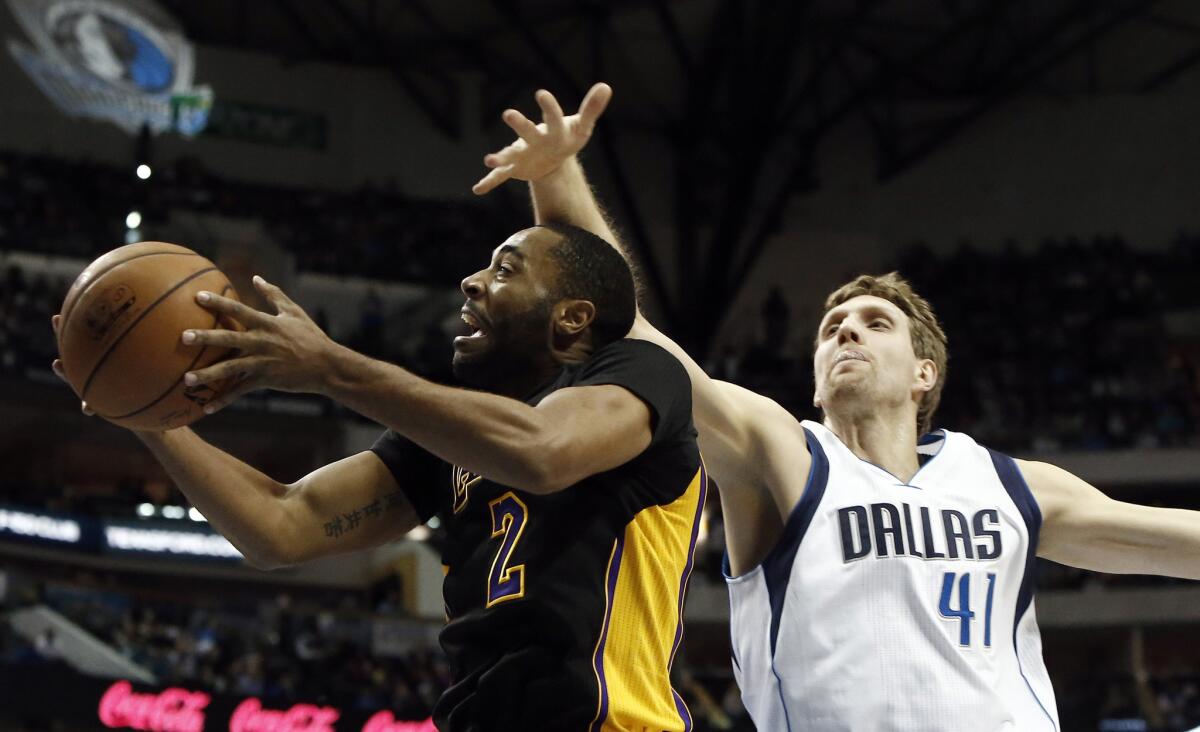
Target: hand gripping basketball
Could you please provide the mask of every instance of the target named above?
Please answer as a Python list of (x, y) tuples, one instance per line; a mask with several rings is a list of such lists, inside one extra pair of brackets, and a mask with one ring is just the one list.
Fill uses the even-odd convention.
[(264, 388), (290, 392), (319, 392), (328, 372), (329, 356), (337, 346), (280, 288), (255, 275), (253, 285), (276, 312), (272, 314), (260, 311), (234, 300), (209, 292), (197, 292), (197, 302), (214, 313), (231, 318), (243, 326), (245, 330), (187, 330), (181, 336), (183, 343), (237, 349), (237, 356), (184, 375), (184, 385), (191, 387), (232, 379), (235, 384), (204, 407), (205, 414), (217, 412), (248, 392)]

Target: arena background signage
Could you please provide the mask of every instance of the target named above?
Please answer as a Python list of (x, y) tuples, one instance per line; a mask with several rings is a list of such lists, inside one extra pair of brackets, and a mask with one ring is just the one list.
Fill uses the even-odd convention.
[(33, 45), (29, 46), (13, 38), (8, 41), (9, 51), (29, 76), (58, 107), (68, 114), (110, 121), (133, 135), (146, 125), (154, 132), (176, 131), (191, 137), (204, 128), (214, 95), (208, 86), (193, 86), (194, 52), (178, 23), (152, 0), (8, 0), (9, 6)]
[(213, 104), (203, 135), (207, 137), (217, 137), (279, 147), (300, 148), (318, 151), (327, 149), (327, 123), (324, 115), (294, 109), (241, 102), (233, 102), (223, 99)]
[(314, 703), (273, 704), (254, 697), (229, 696), (181, 687), (161, 688), (85, 676), (62, 664), (0, 665), (0, 688), (5, 689), (5, 703), (0, 706), (0, 720), (19, 720), (47, 725), (67, 725), (70, 730), (136, 730), (151, 732), (437, 732), (430, 719), (414, 721), (400, 720), (388, 709), (364, 710), (353, 708), (351, 700)]
[(9, 504), (0, 504), (0, 542), (31, 544), (77, 552), (174, 558), (199, 561), (240, 562), (243, 556), (229, 541), (204, 524), (182, 521), (139, 519), (98, 519), (79, 515), (61, 514)]

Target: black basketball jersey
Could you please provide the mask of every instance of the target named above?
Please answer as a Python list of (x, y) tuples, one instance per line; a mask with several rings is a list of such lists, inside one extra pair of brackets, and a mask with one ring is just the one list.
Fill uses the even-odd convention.
[(645, 451), (628, 463), (549, 495), (533, 495), (451, 466), (388, 430), (372, 448), (388, 466), (423, 520), (438, 514), (446, 527), (444, 597), (448, 619), (440, 640), (451, 661), (454, 683), (435, 706), (434, 719), (440, 729), (455, 732), (505, 730), (691, 729), (687, 707), (670, 686), (669, 669), (681, 640), (683, 602), (691, 569), (706, 485), (692, 421), (690, 379), (681, 364), (663, 349), (649, 342), (627, 339), (605, 346), (583, 364), (565, 368), (555, 380), (526, 401), (535, 405), (553, 391), (567, 387), (618, 384), (643, 400), (653, 413), (653, 439)]

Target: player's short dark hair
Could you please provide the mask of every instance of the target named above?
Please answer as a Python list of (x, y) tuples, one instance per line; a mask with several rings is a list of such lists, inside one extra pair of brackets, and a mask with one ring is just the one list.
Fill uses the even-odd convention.
[(598, 348), (626, 337), (636, 317), (636, 290), (631, 269), (625, 258), (613, 245), (591, 232), (569, 224), (555, 223), (541, 225), (563, 237), (552, 249), (551, 253), (559, 268), (555, 295), (561, 299), (575, 299), (591, 301), (597, 313), (591, 327), (594, 348)]

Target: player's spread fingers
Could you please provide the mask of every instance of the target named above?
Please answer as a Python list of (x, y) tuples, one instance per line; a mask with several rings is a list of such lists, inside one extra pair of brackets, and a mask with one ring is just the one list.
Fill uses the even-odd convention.
[(186, 345), (198, 345), (234, 348), (241, 350), (247, 350), (258, 342), (257, 336), (252, 333), (217, 329), (219, 330), (185, 330), (181, 336), (181, 342)]
[(294, 312), (302, 310), (281, 288), (267, 281), (259, 275), (255, 275), (252, 279), (253, 284), (263, 297), (279, 312)]
[(553, 133), (560, 132), (564, 126), (564, 114), (562, 109), (555, 97), (549, 91), (542, 89), (535, 92), (535, 98), (543, 114), (543, 118), (549, 131)]
[(486, 194), (510, 178), (514, 166), (510, 164), (505, 166), (494, 169), (472, 187), (472, 192), (478, 195)]
[(199, 291), (196, 296), (197, 302), (207, 309), (230, 316), (246, 327), (257, 326), (265, 322), (267, 315), (236, 300), (206, 291)]
[(601, 82), (591, 87), (580, 106), (579, 113), (581, 121), (585, 126), (586, 130), (590, 132), (597, 120), (605, 110), (612, 97), (612, 89), (608, 84)]
[(61, 322), (61, 314), (56, 314), (51, 317), (52, 328), (56, 335), (59, 330)]
[(496, 152), (490, 153), (484, 157), (483, 162), (486, 167), (494, 169), (510, 163), (515, 155), (521, 151), (527, 149), (526, 145), (522, 140), (517, 142), (502, 149)]
[(523, 140), (527, 143), (534, 141), (541, 134), (536, 125), (516, 109), (507, 109), (502, 115), (502, 120)]
[(67, 380), (65, 372), (62, 365), (61, 359), (54, 359), (52, 363), (52, 371), (61, 379), (65, 381)]
[(88, 405), (86, 401), (81, 401), (81, 411), (84, 415), (89, 416), (95, 416), (95, 411), (91, 409)]

